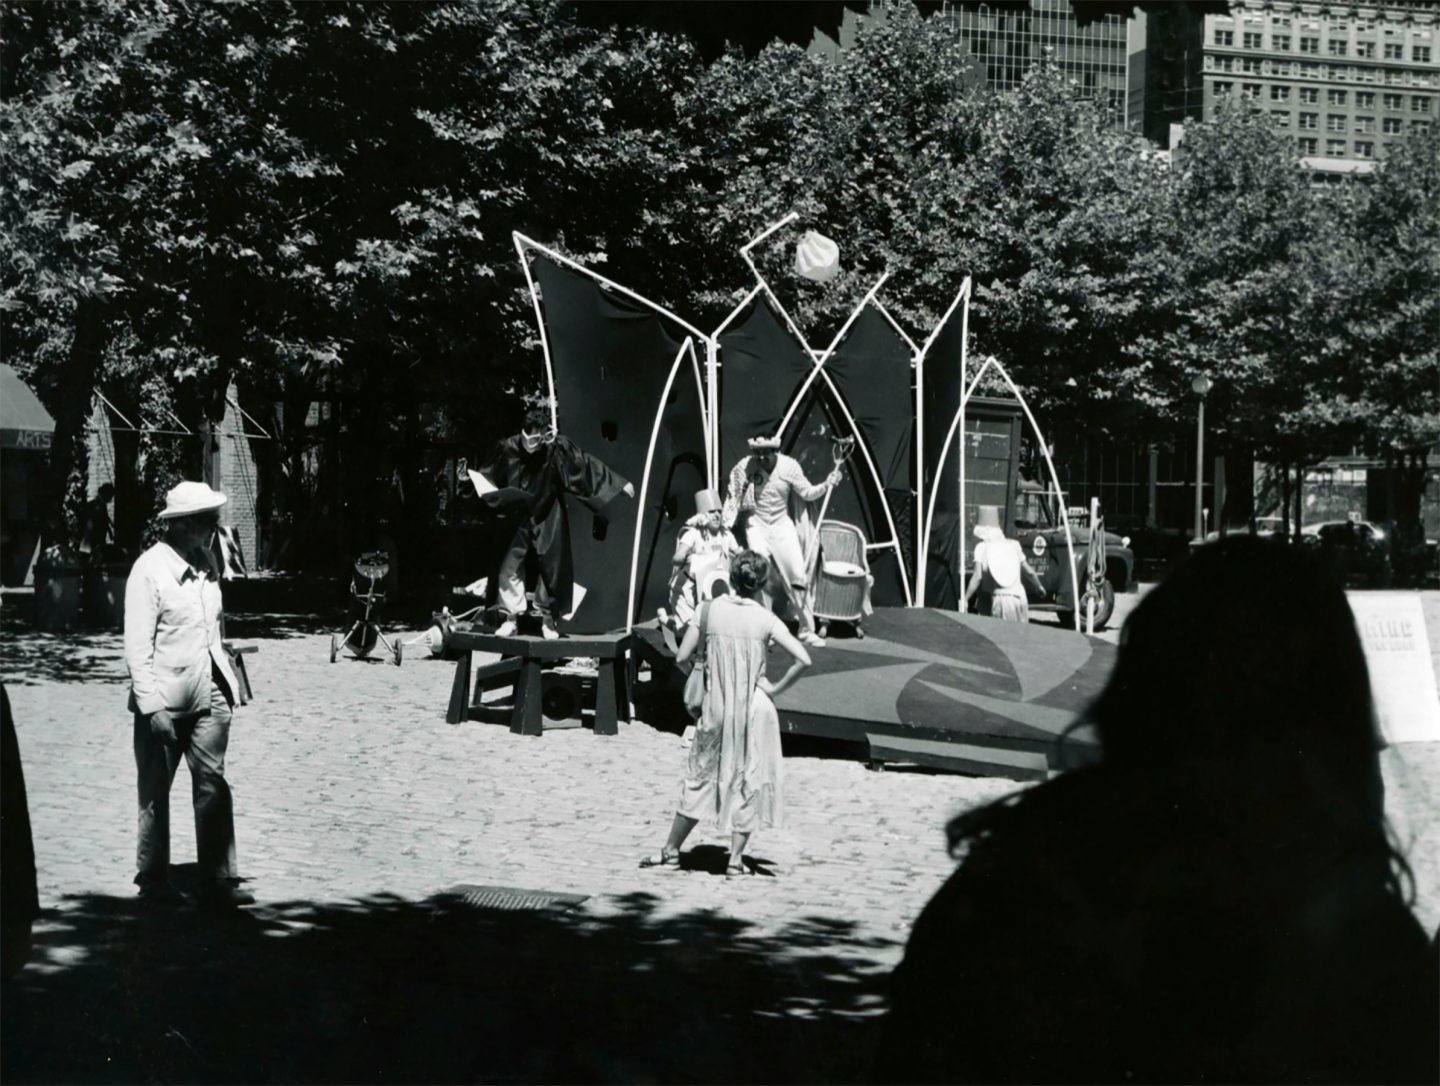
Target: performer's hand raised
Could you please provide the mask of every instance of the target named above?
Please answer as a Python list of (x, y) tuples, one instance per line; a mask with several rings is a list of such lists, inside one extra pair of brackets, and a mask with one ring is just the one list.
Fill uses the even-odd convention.
[(832, 489), (839, 485), (842, 479), (842, 473), (840, 469), (836, 467), (829, 475), (826, 480), (827, 486)]
[(635, 496), (635, 491), (633, 483), (627, 482), (622, 491), (628, 496), (632, 498)]

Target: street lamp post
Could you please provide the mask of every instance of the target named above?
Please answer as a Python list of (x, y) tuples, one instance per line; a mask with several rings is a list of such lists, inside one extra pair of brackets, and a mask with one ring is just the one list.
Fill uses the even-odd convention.
[(1194, 536), (1197, 541), (1203, 541), (1205, 537), (1204, 526), (1203, 495), (1204, 473), (1204, 410), (1205, 398), (1213, 384), (1209, 377), (1201, 373), (1193, 379), (1191, 387), (1197, 396), (1198, 402), (1197, 429), (1197, 445)]

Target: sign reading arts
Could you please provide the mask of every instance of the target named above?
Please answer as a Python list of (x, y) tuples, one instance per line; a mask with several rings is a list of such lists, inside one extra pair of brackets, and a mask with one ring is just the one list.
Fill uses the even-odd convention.
[(43, 451), (50, 449), (52, 444), (52, 433), (46, 431), (36, 430), (6, 429), (0, 431), (0, 448), (25, 449)]
[(1381, 729), (1387, 742), (1440, 741), (1440, 703), (1433, 660), (1420, 596), (1395, 592), (1352, 593), (1349, 597), (1368, 663), (1374, 700)]

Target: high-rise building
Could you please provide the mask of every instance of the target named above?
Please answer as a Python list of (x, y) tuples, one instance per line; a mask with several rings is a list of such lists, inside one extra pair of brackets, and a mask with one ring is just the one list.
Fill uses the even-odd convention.
[(1028, 9), (1012, 5), (962, 4), (944, 3), (942, 11), (977, 61), (983, 64), (988, 85), (1005, 91), (1019, 85), (1027, 68), (1037, 63), (1048, 48), (1057, 65), (1075, 80), (1083, 96), (1095, 97), (1121, 117), (1125, 114), (1127, 67), (1127, 19), (1111, 13), (1080, 27), (1069, 0), (1031, 0)]
[(1382, 157), (1385, 147), (1412, 129), (1432, 125), (1440, 109), (1440, 7), (1428, 0), (1395, 0), (1375, 4), (1281, 0), (1234, 0), (1229, 15), (1193, 16), (1179, 4), (1172, 10), (1147, 12), (1135, 37), (1146, 42), (1144, 57), (1133, 57), (1132, 86), (1140, 84), (1131, 101), (1143, 105), (1141, 118), (1130, 123), (1159, 142), (1170, 123), (1210, 116), (1222, 101), (1240, 101), (1268, 114), (1278, 129), (1294, 138), (1301, 157), (1364, 160)]

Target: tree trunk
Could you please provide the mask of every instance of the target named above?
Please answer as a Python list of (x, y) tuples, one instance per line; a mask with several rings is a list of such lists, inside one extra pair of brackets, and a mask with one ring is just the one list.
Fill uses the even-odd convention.
[(55, 427), (50, 453), (49, 483), (43, 502), (45, 521), (43, 545), (77, 537), (80, 510), (86, 499), (86, 474), (89, 453), (86, 442), (87, 425), (97, 386), (105, 347), (105, 312), (100, 302), (88, 298), (77, 305), (74, 332), (68, 359), (61, 371), (53, 410)]

